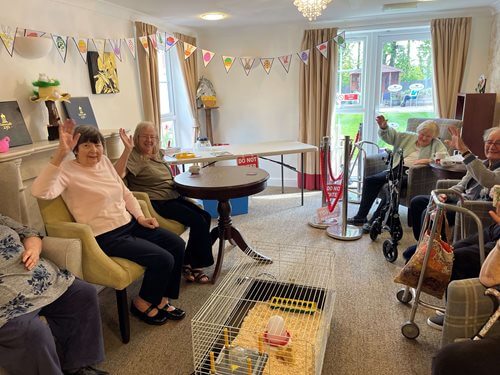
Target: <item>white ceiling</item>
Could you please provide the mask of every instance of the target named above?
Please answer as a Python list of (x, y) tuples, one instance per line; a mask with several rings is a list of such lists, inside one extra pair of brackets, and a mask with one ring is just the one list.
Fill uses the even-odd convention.
[[(193, 28), (233, 27), (252, 26), (271, 24), (307, 22), (293, 4), (293, 0), (104, 0), (110, 3), (129, 8), (159, 19), (169, 24)], [(423, 12), (435, 12), (492, 6), (499, 0), (427, 0), (420, 2), (416, 8), (387, 12), (382, 11), (383, 4), (392, 3), (405, 3), (414, 2), (414, 0), (333, 0), (316, 22), (320, 22), (356, 20), (366, 18), (377, 18), (401, 15), (419, 14)], [(200, 14), (217, 11), (229, 14), (228, 18), (222, 21), (206, 21), (199, 19)]]

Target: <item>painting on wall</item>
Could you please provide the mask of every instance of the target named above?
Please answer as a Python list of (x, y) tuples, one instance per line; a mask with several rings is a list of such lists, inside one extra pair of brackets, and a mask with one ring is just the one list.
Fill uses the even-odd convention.
[(119, 92), (119, 84), (115, 56), (113, 52), (104, 52), (101, 57), (97, 51), (89, 51), (87, 56), (89, 75), (91, 85), (92, 93), (97, 94), (113, 94)]

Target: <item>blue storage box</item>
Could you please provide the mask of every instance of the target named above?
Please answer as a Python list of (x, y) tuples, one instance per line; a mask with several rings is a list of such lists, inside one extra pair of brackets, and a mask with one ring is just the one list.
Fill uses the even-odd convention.
[[(231, 216), (239, 215), (248, 213), (248, 197), (242, 197), (238, 198), (230, 199), (231, 209)], [(217, 200), (205, 200), (204, 198), (203, 203), (204, 209), (209, 212), (212, 218), (218, 218), (217, 206), (218, 202)]]

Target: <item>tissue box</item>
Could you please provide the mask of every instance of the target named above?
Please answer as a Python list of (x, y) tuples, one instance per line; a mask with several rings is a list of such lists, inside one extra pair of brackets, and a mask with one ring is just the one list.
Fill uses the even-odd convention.
[[(248, 213), (248, 197), (242, 197), (240, 198), (230, 199), (231, 209), (231, 216), (239, 215)], [(203, 205), (205, 210), (210, 213), (212, 218), (218, 218), (217, 206), (218, 202), (217, 200), (203, 200)]]

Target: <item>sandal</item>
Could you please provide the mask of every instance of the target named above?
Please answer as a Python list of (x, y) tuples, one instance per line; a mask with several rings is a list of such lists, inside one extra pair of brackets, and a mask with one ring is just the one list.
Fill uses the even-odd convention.
[(182, 268), (182, 274), (186, 281), (190, 282), (194, 282), (195, 280), (195, 278), (193, 274), (193, 271), (190, 265), (183, 265)]
[(191, 274), (194, 278), (194, 282), (201, 284), (206, 284), (210, 282), (210, 278), (200, 269), (191, 269)]

